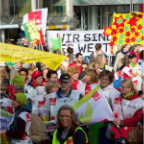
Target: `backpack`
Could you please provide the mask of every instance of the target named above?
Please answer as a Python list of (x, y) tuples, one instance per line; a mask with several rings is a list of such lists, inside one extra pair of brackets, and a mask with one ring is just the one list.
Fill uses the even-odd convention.
[(46, 140), (47, 136), (46, 129), (44, 124), (41, 118), (38, 116), (31, 113), (30, 112), (31, 122), (31, 123), (29, 131), (29, 136), (31, 140), (35, 143), (36, 143)]

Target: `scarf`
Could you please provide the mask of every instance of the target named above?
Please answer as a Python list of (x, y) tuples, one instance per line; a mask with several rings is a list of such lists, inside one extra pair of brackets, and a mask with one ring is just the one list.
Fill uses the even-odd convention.
[(130, 51), (124, 52), (122, 49), (121, 52), (125, 55)]
[(138, 64), (136, 63), (134, 64), (130, 62), (130, 64), (132, 67), (132, 68), (136, 66)]
[(91, 88), (89, 84), (87, 83), (85, 87), (85, 95), (89, 93), (91, 90)]
[(128, 95), (122, 94), (122, 96), (126, 99), (130, 98), (133, 94), (134, 95), (135, 94), (131, 91)]
[(100, 67), (100, 68), (104, 68), (105, 65), (103, 63)]
[(79, 81), (74, 81), (76, 82), (72, 83), (73, 90), (77, 90), (77, 86), (79, 83)]
[[(39, 85), (35, 84), (34, 80), (33, 82), (32, 80), (32, 84), (34, 87), (38, 87)], [(41, 85), (39, 86), (44, 86), (42, 85), (44, 84)]]

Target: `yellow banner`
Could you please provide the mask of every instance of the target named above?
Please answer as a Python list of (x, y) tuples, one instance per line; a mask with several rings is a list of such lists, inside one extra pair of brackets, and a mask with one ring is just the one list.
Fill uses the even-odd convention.
[(1, 61), (14, 62), (18, 62), (29, 63), (38, 62), (38, 61), (45, 64), (46, 65), (51, 69), (54, 70), (56, 70), (64, 59), (65, 59), (65, 56), (63, 56), (42, 51), (38, 50), (35, 50), (28, 48), (23, 47), (10, 44), (0, 43), (0, 59)]

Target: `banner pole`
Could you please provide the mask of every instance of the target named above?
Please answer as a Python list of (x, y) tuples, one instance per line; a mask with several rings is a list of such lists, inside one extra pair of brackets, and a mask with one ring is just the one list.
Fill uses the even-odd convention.
[(61, 47), (62, 55), (63, 55), (62, 45), (61, 38), (61, 32), (60, 34), (60, 41), (61, 45), (60, 43)]
[(40, 44), (42, 51), (44, 51), (41, 40), (40, 38)]
[(111, 53), (111, 49), (110, 47), (109, 53), (108, 66), (108, 71), (109, 69), (110, 61)]

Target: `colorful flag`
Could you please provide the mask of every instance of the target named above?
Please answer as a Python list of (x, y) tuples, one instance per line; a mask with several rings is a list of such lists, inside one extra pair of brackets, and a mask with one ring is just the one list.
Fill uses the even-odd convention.
[(52, 43), (53, 44), (51, 50), (49, 51), (53, 51), (59, 49), (61, 52), (62, 54), (62, 49), (61, 40), (61, 36), (59, 35), (60, 36), (56, 39), (50, 38), (50, 40)]
[(40, 35), (37, 29), (37, 26), (35, 20), (31, 21), (30, 21), (24, 24), (23, 25), (25, 34), (28, 40), (28, 41), (39, 40), (40, 39)]
[(56, 70), (64, 59), (65, 59), (65, 56), (54, 54), (42, 51), (31, 49), (30, 49), (23, 47), (9, 44), (1, 43), (0, 44), (0, 48), (1, 54), (0, 52), (1, 61), (16, 62), (20, 62), (29, 63), (38, 62), (38, 61), (45, 64), (46, 65), (51, 69), (54, 70)]
[(84, 97), (77, 102), (73, 107), (73, 108), (78, 115), (78, 117), (81, 123), (84, 124), (89, 124), (96, 123), (104, 121), (110, 121), (114, 120), (114, 117), (111, 109), (100, 87), (101, 86), (98, 86), (91, 91)]
[(40, 35), (40, 40), (36, 40), (32, 41), (35, 43), (33, 44), (38, 44), (42, 43), (44, 46), (45, 43), (42, 32), (42, 28), (41, 27), (40, 31), (38, 31)]
[[(38, 30), (40, 30), (40, 28), (44, 28), (42, 30), (43, 35), (45, 35), (47, 22), (48, 10), (48, 8), (44, 8), (42, 9), (38, 9), (34, 11), (24, 15), (23, 17), (23, 21), (22, 24), (27, 23), (29, 21), (35, 20), (37, 25)], [(23, 29), (25, 28), (21, 27), (22, 30), (25, 30)]]
[(144, 42), (144, 13), (140, 13), (134, 12), (133, 13), (121, 14), (122, 13), (115, 14), (113, 15), (113, 19), (111, 35), (111, 46), (112, 46), (116, 44), (143, 44)]

